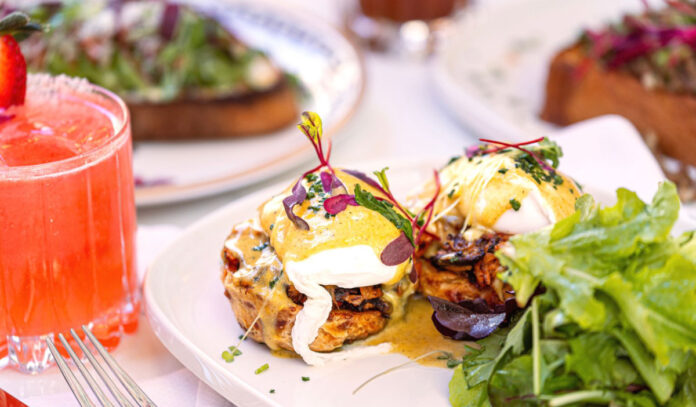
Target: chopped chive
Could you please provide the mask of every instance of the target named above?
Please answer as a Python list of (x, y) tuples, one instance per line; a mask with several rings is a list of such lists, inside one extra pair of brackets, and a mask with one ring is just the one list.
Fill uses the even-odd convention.
[(270, 230), (273, 230), (274, 226), (274, 224), (271, 224), (270, 226)]
[(521, 206), (520, 202), (513, 198), (512, 200), (511, 198), (509, 202), (514, 210), (517, 211), (519, 210)]
[(451, 199), (452, 198), (454, 193), (455, 193), (455, 191), (453, 188), (452, 191), (451, 189), (447, 195), (449, 199), (450, 198)]
[(269, 393), (274, 394), (275, 393), (275, 389), (271, 389), (270, 388)]
[(231, 363), (234, 361), (235, 357), (241, 355), (242, 353), (240, 350), (233, 346), (231, 346), (228, 348), (229, 349), (222, 352), (222, 356), (223, 360), (227, 363)]
[(256, 369), (254, 373), (257, 375), (260, 374), (269, 369), (269, 365), (270, 364), (266, 363), (265, 364)]
[(269, 242), (265, 242), (261, 244), (252, 248), (253, 251), (262, 251), (269, 246)]
[(509, 170), (506, 168), (502, 168), (498, 170), (499, 173), (504, 174)]
[(303, 382), (306, 382), (310, 381), (310, 378), (306, 376), (302, 376), (302, 378), (301, 378)]
[(462, 157), (458, 155), (459, 156), (455, 156), (451, 157), (447, 164), (444, 166), (448, 166), (456, 161)]
[(269, 288), (273, 289), (274, 287), (277, 283), (280, 278), (280, 275), (276, 276), (269, 282)]

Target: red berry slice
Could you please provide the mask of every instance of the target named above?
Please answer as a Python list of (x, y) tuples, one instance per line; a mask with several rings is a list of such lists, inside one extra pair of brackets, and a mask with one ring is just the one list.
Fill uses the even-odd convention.
[(5, 35), (0, 38), (0, 108), (6, 108), (12, 105), (20, 105), (24, 103), (26, 87), (26, 63), (22, 54), (18, 42), (10, 35)]

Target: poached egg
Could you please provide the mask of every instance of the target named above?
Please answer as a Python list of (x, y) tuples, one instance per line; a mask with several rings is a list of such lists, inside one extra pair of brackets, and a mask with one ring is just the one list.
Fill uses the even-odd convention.
[[(388, 351), (389, 344), (328, 353), (315, 352), (309, 348), (332, 311), (332, 297), (324, 286), (332, 285), (344, 288), (351, 288), (383, 284), (387, 286), (395, 284), (402, 280), (411, 266), (411, 258), (396, 266), (386, 266), (379, 257), (387, 245), (401, 235), (401, 231), (381, 214), (362, 206), (349, 206), (337, 215), (328, 215), (322, 207), (323, 199), (318, 178), (302, 179), (303, 185), (308, 192), (308, 199), (293, 208), (294, 213), (304, 219), (309, 226), (308, 230), (301, 230), (287, 217), (282, 200), (291, 193), (292, 186), (262, 205), (259, 210), (259, 221), (261, 229), (268, 235), (270, 245), (281, 262), (287, 277), (297, 290), (307, 298), (296, 318), (292, 331), (292, 342), (294, 350), (310, 365), (321, 365), (330, 360), (343, 359)], [(348, 194), (354, 191), (356, 185), (378, 197), (385, 198), (378, 190), (351, 175), (336, 169), (336, 174), (346, 187)]]
[[(460, 225), (467, 240), (473, 240), (487, 232), (494, 232), (504, 234), (519, 234), (535, 231), (552, 224), (574, 213), (576, 200), (580, 195), (580, 189), (572, 179), (560, 173), (558, 182), (538, 180), (520, 166), (516, 160), (517, 151), (513, 150), (469, 158), (462, 157), (451, 163), (440, 171), (442, 192), (435, 204), (435, 216), (430, 227), (436, 229), (444, 222), (449, 221)], [(412, 207), (421, 207), (428, 196), (432, 196), (435, 186), (430, 183), (424, 186), (411, 200)], [(435, 234), (442, 231), (432, 230)]]

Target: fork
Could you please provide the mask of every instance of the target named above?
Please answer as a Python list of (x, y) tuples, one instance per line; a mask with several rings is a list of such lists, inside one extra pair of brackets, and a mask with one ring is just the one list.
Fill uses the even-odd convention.
[[(66, 361), (56, 348), (53, 338), (47, 336), (45, 341), (64, 378), (81, 407), (94, 407), (98, 405), (105, 407), (119, 406), (124, 407), (133, 407), (134, 405), (124, 394), (114, 382), (104, 368), (105, 363), (127, 392), (131, 396), (137, 407), (157, 407), (154, 403), (135, 382), (118, 364), (87, 327), (83, 324), (82, 329), (89, 340), (104, 361), (100, 363), (90, 351), (74, 329), (70, 329), (71, 335), (103, 383), (101, 387), (74, 351), (62, 333), (57, 336), (99, 403), (95, 404), (86, 392), (81, 384), (68, 366)], [(113, 398), (109, 398), (105, 393), (103, 387), (107, 389)], [(112, 403), (115, 398), (116, 404)]]

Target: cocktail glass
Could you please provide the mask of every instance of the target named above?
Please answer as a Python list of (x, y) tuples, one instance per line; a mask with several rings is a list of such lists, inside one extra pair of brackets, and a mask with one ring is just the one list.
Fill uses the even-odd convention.
[(135, 216), (130, 123), (128, 111), (122, 100), (112, 93), (79, 79), (38, 74), (29, 76), (25, 104), (0, 111), (0, 367), (11, 366), (23, 372), (39, 373), (53, 363), (43, 339), (48, 335), (56, 335), (87, 324), (106, 347), (113, 348), (118, 344), (123, 333), (134, 331), (137, 327), (140, 300), (135, 267), (134, 238), (136, 225)]

